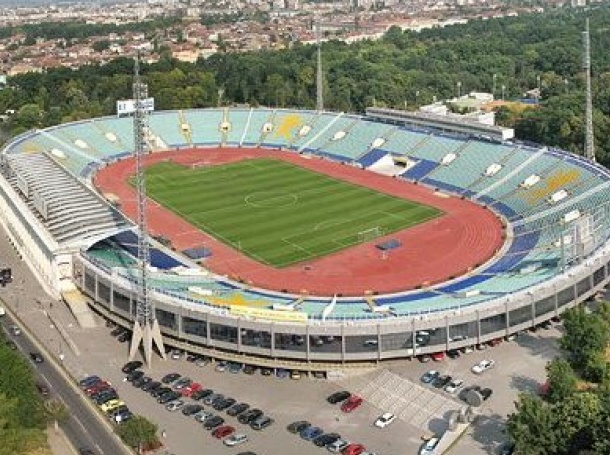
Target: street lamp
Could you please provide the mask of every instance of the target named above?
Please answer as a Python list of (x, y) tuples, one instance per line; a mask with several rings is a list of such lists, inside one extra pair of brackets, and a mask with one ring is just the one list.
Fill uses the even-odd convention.
[(461, 85), (462, 85), (461, 81), (458, 81), (456, 85), (457, 85), (457, 98), (459, 99), (461, 95)]
[(496, 81), (497, 75), (495, 72), (492, 77), (492, 95), (495, 100), (496, 85)]
[(506, 86), (504, 85), (501, 86), (502, 96), (502, 101), (506, 100), (505, 99), (505, 94)]
[(538, 104), (539, 101), (541, 96), (541, 76), (539, 75), (538, 74), (536, 78), (537, 80), (537, 94), (536, 98)]

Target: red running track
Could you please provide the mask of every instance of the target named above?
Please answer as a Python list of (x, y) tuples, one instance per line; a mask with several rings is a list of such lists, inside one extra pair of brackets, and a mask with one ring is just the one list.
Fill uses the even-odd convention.
[[(357, 296), (372, 291), (380, 293), (396, 292), (439, 283), (464, 274), (493, 257), (503, 243), (503, 229), (501, 221), (493, 212), (468, 201), (433, 192), (428, 188), (320, 158), (308, 158), (294, 153), (263, 149), (231, 148), (195, 149), (154, 153), (146, 157), (145, 165), (168, 159), (186, 165), (199, 163), (218, 164), (260, 157), (273, 157), (331, 176), (393, 195), (439, 208), (446, 213), (433, 220), (368, 243), (355, 246), (318, 259), (279, 269), (264, 265), (244, 255), (198, 229), (177, 215), (153, 202), (148, 204), (148, 223), (151, 234), (167, 236), (178, 251), (193, 247), (207, 246), (214, 254), (205, 261), (205, 266), (217, 273), (255, 286), (272, 290), (323, 296), (338, 294)], [(119, 198), (122, 212), (135, 221), (137, 212), (136, 195), (128, 180), (135, 172), (135, 159), (128, 159), (106, 167), (96, 174), (95, 183), (99, 190), (108, 197)], [(403, 245), (385, 256), (374, 246), (387, 238), (397, 238)]]

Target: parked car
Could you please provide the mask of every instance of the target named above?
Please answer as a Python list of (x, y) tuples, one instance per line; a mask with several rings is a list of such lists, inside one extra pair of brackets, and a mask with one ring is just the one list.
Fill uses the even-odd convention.
[(240, 373), (243, 369), (243, 364), (235, 362), (228, 362), (227, 369), (228, 372), (234, 374)]
[(451, 382), (452, 378), (450, 375), (443, 375), (438, 377), (432, 382), (433, 387), (441, 389), (442, 388), (443, 388)]
[(37, 384), (36, 382), (36, 387), (41, 396), (46, 397), (48, 397), (50, 394), (50, 390), (46, 385), (39, 382)]
[(213, 415), (213, 416), (207, 419), (203, 422), (203, 427), (208, 430), (211, 430), (223, 424), (225, 420), (221, 417), (217, 415)]
[(339, 391), (334, 393), (327, 397), (327, 399), (328, 403), (332, 404), (336, 404), (346, 400), (347, 399), (351, 396), (351, 392), (343, 390), (345, 391)]
[(275, 376), (278, 378), (283, 379), (289, 377), (290, 373), (287, 369), (281, 368), (277, 368), (275, 371)]
[(273, 374), (273, 370), (270, 368), (264, 367), (260, 369), (261, 375), (265, 376), (269, 376)]
[(213, 417), (214, 415), (212, 412), (201, 410), (193, 416), (195, 420), (201, 423), (205, 422), (207, 419)]
[(246, 434), (240, 433), (242, 434), (236, 434), (232, 435), (225, 439), (223, 441), (224, 444), (231, 447), (234, 446), (242, 444), (248, 441), (248, 437)]
[(185, 405), (182, 409), (182, 414), (186, 416), (192, 416), (203, 410), (203, 406), (194, 403), (190, 403)]
[(238, 416), (238, 421), (243, 424), (248, 424), (256, 419), (262, 415), (263, 415), (263, 411), (259, 409), (251, 409), (247, 411)]
[(363, 402), (363, 401), (362, 397), (356, 395), (352, 395), (342, 404), (341, 409), (344, 413), (348, 413), (352, 412), (358, 408)]
[(313, 440), (314, 444), (319, 447), (323, 447), (329, 445), (333, 443), (337, 440), (340, 439), (340, 435), (336, 433), (326, 433), (319, 436)]
[(228, 397), (230, 398), (225, 398), (222, 400), (220, 400), (213, 405), (214, 409), (218, 410), (219, 411), (223, 411), (230, 407), (231, 406), (236, 403), (236, 399)]
[(182, 395), (186, 397), (192, 397), (193, 393), (194, 393), (202, 389), (202, 385), (199, 383), (194, 382), (189, 385), (185, 387), (181, 390)]
[(366, 447), (364, 445), (360, 444), (350, 444), (342, 450), (342, 454), (345, 455), (361, 455), (366, 451)]
[(126, 375), (126, 380), (129, 382), (133, 382), (143, 377), (146, 374), (141, 370), (135, 370)]
[(169, 387), (160, 387), (151, 391), (150, 390), (150, 395), (155, 398), (158, 398), (164, 395), (169, 392), (170, 392), (174, 391)]
[(146, 392), (150, 392), (161, 387), (162, 385), (163, 384), (159, 381), (151, 381), (141, 387), (142, 390)]
[(126, 404), (118, 399), (113, 399), (103, 403), (100, 407), (102, 411), (102, 412), (106, 413), (121, 406), (125, 405)]
[(460, 357), (460, 351), (457, 349), (452, 349), (447, 351), (447, 356), (452, 359), (455, 359)]
[(102, 380), (99, 376), (95, 375), (91, 375), (84, 378), (79, 381), (79, 385), (83, 390), (93, 384)]
[(429, 355), (425, 354), (421, 354), (423, 355), (418, 355), (417, 358), (420, 363), (427, 363), (431, 361), (432, 359)]
[(433, 382), (440, 374), (437, 370), (431, 370), (423, 374), (420, 380), (422, 383), (429, 384)]
[(306, 428), (312, 425), (311, 424), (311, 423), (307, 421), (295, 421), (287, 426), (287, 429), (290, 433), (297, 434), (304, 430)]
[(220, 361), (216, 363), (215, 371), (219, 372), (223, 372), (226, 371), (228, 364), (228, 362), (224, 361)]
[(102, 405), (112, 400), (115, 400), (119, 398), (117, 393), (113, 390), (109, 391), (106, 391), (98, 395), (94, 400), (97, 405)]
[(339, 438), (327, 446), (327, 449), (332, 453), (339, 453), (349, 445), (349, 441), (346, 440), (342, 438)]
[(301, 379), (302, 376), (300, 371), (298, 370), (292, 370), (290, 373), (290, 379), (297, 380)]
[(170, 373), (162, 377), (161, 382), (164, 384), (170, 384), (178, 380), (181, 376), (179, 373)]
[(255, 366), (246, 364), (245, 366), (244, 364), (243, 372), (246, 374), (251, 375), (255, 373), (257, 369)]
[(217, 399), (221, 399), (225, 397), (221, 394), (217, 393), (212, 393), (203, 398), (202, 402), (206, 405), (213, 405), (213, 404)]
[(175, 360), (179, 360), (184, 356), (184, 352), (183, 351), (178, 349), (174, 349), (171, 353), (171, 358)]
[(444, 389), (447, 393), (451, 394), (455, 394), (463, 385), (464, 381), (460, 379), (453, 379), (450, 383), (446, 385)]
[(384, 428), (388, 426), (396, 419), (396, 415), (393, 414), (388, 412), (389, 413), (385, 413), (378, 417), (374, 424), (376, 427), (380, 428)]
[(122, 343), (129, 341), (131, 338), (131, 332), (129, 331), (124, 331), (117, 337), (117, 341), (121, 342)]
[(258, 431), (262, 430), (266, 428), (274, 423), (274, 420), (268, 416), (262, 415), (250, 423), (250, 427), (254, 430)]
[(216, 428), (212, 433), (213, 436), (218, 439), (222, 439), (231, 435), (235, 432), (235, 428), (231, 426), (227, 425), (223, 425)]
[(117, 326), (110, 332), (111, 336), (115, 336), (115, 337), (120, 335), (126, 331), (127, 330), (120, 326)]
[(419, 455), (432, 455), (434, 454), (434, 450), (438, 444), (440, 440), (439, 438), (435, 437), (433, 437), (424, 443), (419, 452)]
[(172, 401), (179, 399), (181, 395), (177, 392), (173, 391), (170, 391), (160, 396), (157, 400), (159, 404), (161, 404), (165, 405)]
[(461, 348), (461, 352), (464, 354), (470, 354), (474, 352), (474, 350), (472, 346), (468, 346)]
[(191, 396), (191, 399), (195, 400), (199, 400), (201, 401), (205, 399), (207, 397), (211, 395), (214, 395), (214, 391), (211, 389), (205, 389), (194, 392)]
[(316, 438), (324, 433), (324, 431), (322, 428), (315, 426), (309, 426), (303, 430), (299, 433), (300, 437), (305, 440), (310, 441)]
[(9, 330), (10, 332), (13, 336), (17, 336), (21, 335), (22, 332), (20, 328), (16, 325), (13, 324), (9, 326)]
[(481, 374), (495, 366), (495, 361), (486, 359), (481, 361), (477, 364), (472, 367), (471, 371), (476, 374)]
[(143, 376), (141, 377), (133, 381), (132, 380), (132, 385), (137, 388), (141, 388), (145, 385), (150, 382), (152, 382), (152, 378), (147, 376)]
[(174, 412), (184, 407), (185, 403), (183, 400), (178, 399), (176, 400), (170, 401), (166, 406), (166, 410), (171, 411), (169, 412)]
[(445, 358), (445, 353), (443, 352), (439, 352), (431, 354), (431, 357), (433, 361), (438, 361), (436, 362), (443, 361)]
[(176, 390), (181, 390), (191, 385), (193, 381), (189, 378), (187, 377), (183, 377), (174, 382), (173, 387)]
[(226, 411), (229, 416), (233, 416), (234, 417), (244, 412), (250, 408), (250, 405), (246, 403), (239, 403), (232, 406)]
[(200, 356), (202, 357), (195, 361), (195, 364), (199, 367), (204, 367), (211, 363), (210, 359), (209, 358), (205, 356)]
[(128, 374), (135, 370), (139, 369), (143, 366), (143, 362), (139, 361), (130, 361), (125, 364), (121, 369), (122, 373)]

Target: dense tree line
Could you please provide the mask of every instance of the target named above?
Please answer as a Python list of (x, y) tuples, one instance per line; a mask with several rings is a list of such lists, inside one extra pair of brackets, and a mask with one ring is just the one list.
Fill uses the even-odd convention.
[(564, 356), (549, 363), (547, 367), (548, 380), (542, 397), (526, 394), (520, 396), (516, 412), (509, 416), (508, 425), (509, 435), (516, 445), (516, 453), (523, 455), (607, 455), (610, 451), (610, 366), (608, 357), (610, 337), (610, 304), (604, 303), (593, 312), (581, 307), (568, 310), (564, 315), (564, 335), (560, 341)]
[(0, 455), (22, 455), (34, 453), (46, 453), (46, 436), (44, 432), (49, 415), (36, 388), (33, 374), (29, 365), (22, 353), (10, 348), (2, 331), (0, 331), (0, 392), (0, 443)]
[[(582, 70), (582, 37), (585, 17), (590, 17), (594, 84), (594, 116), (599, 159), (603, 163), (610, 164), (610, 143), (603, 140), (610, 131), (610, 57), (606, 50), (610, 42), (606, 32), (610, 27), (610, 8), (602, 7), (592, 10), (567, 10), (487, 20), (475, 20), (468, 23), (414, 32), (391, 28), (381, 40), (347, 44), (334, 40), (323, 44), (326, 107), (333, 110), (359, 112), (373, 104), (407, 108), (454, 96), (460, 86), (461, 92), (495, 90), (495, 97), (520, 98), (524, 92), (541, 84), (542, 101), (539, 108), (523, 110), (501, 108), (497, 116), (504, 124), (515, 127), (520, 138), (556, 146), (576, 152), (582, 150), (584, 141), (584, 82)], [(165, 54), (158, 63), (143, 67), (143, 71), (158, 109), (202, 107), (236, 103), (285, 107), (313, 108), (315, 104), (316, 48), (296, 43), (290, 49), (244, 53), (220, 53), (194, 64), (179, 62)], [(130, 97), (132, 65), (131, 60), (120, 58), (105, 66), (89, 65), (75, 71), (58, 68), (39, 74), (26, 74), (10, 78), (11, 89), (0, 92), (0, 111), (11, 108), (19, 111), (5, 127), (13, 134), (32, 128), (114, 112), (115, 100)]]

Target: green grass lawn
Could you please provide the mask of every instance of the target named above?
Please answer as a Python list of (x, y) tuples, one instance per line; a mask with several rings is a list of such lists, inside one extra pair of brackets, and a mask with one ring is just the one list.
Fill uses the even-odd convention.
[(390, 196), (368, 188), (348, 183), (280, 160), (262, 158), (215, 166), (191, 168), (169, 162), (159, 163), (146, 168), (147, 188), (149, 196), (205, 232), (261, 262), (279, 268), (326, 255), (365, 241), (410, 227), (439, 216), (442, 212), (432, 207)]

